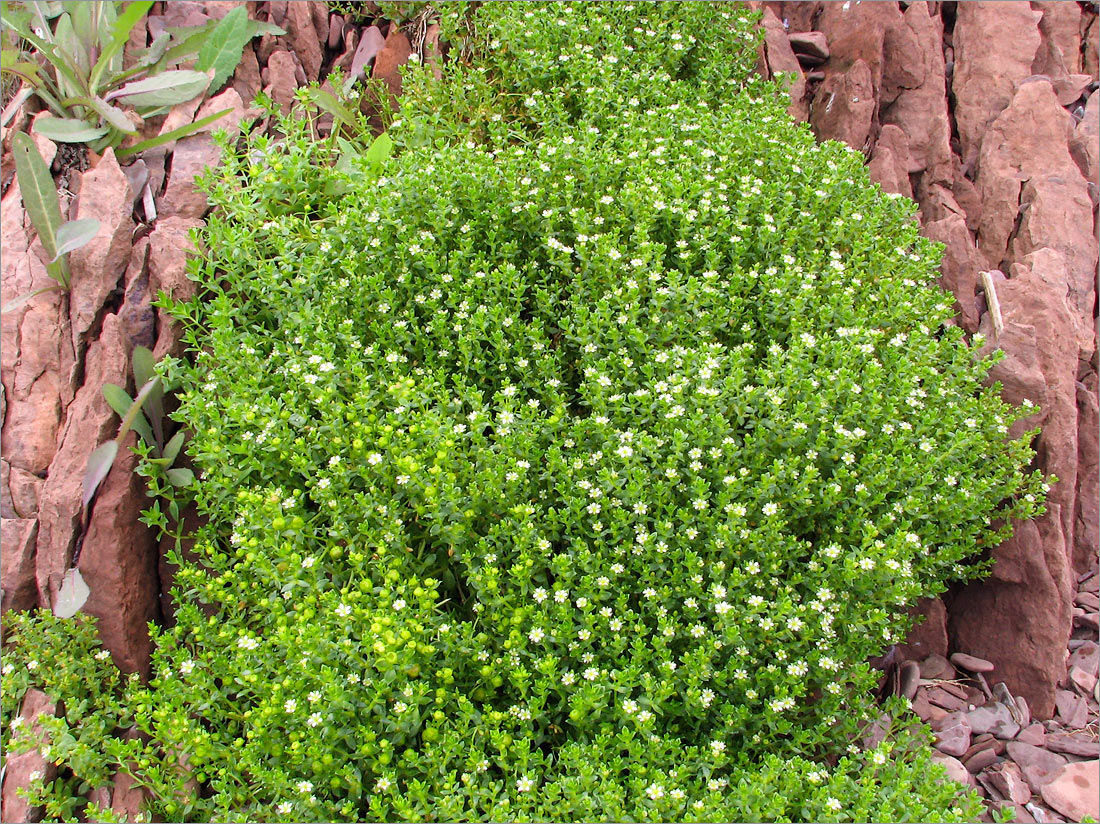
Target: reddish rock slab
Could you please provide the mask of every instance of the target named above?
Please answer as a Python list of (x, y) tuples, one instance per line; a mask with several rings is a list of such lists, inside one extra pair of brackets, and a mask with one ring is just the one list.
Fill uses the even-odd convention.
[(263, 87), (261, 71), (254, 47), (250, 42), (244, 47), (241, 60), (231, 79), (231, 85), (245, 102), (250, 104), (254, 101), (257, 94)]
[(1002, 740), (1012, 740), (1020, 731), (1020, 725), (1014, 720), (1010, 711), (1006, 706), (997, 702), (972, 709), (966, 714), (973, 734), (989, 733)]
[(128, 384), (131, 372), (129, 351), (126, 344), (126, 336), (116, 315), (110, 314), (105, 317), (99, 339), (90, 345), (87, 353), (85, 381), (68, 410), (59, 438), (60, 446), (51, 464), (39, 504), (39, 535), (37, 545), (36, 576), (41, 603), (53, 604), (60, 582), (70, 565), (82, 515), (82, 479), (86, 470), (88, 457), (94, 449), (117, 433), (119, 418), (102, 397), (102, 386), (108, 382), (123, 386)]
[(955, 296), (956, 305), (963, 328), (972, 333), (978, 330), (980, 315), (976, 295), (979, 273), (990, 269), (988, 262), (978, 249), (969, 230), (964, 216), (956, 213), (925, 223), (922, 232), (926, 237), (944, 244), (945, 248), (940, 268), (941, 274), (940, 284)]
[(1032, 792), (1018, 765), (1010, 761), (1006, 761), (985, 770), (979, 778), (983, 778), (1005, 798), (1015, 804), (1022, 805), (1027, 803), (1031, 800)]
[(758, 64), (758, 70), (764, 77), (773, 78), (781, 72), (794, 75), (789, 81), (788, 90), (791, 102), (787, 112), (797, 120), (804, 121), (808, 118), (808, 106), (805, 100), (806, 83), (802, 68), (792, 49), (783, 25), (770, 9), (765, 9), (763, 15), (764, 41), (762, 45), (763, 55), (763, 65)]
[(1043, 785), (1048, 782), (1058, 769), (1067, 763), (1067, 759), (1063, 756), (1049, 751), (1043, 748), (1017, 741), (1007, 742), (1006, 751), (1009, 758), (1018, 765), (1025, 779), (1034, 793), (1039, 793)]
[(920, 666), (920, 677), (927, 678), (926, 669), (923, 663), (930, 655), (945, 656), (947, 651), (946, 609), (941, 598), (922, 598), (909, 612), (910, 616), (919, 622), (909, 631), (903, 644), (899, 645), (898, 652), (903, 658), (922, 662)]
[(957, 758), (938, 752), (933, 752), (931, 756), (932, 762), (943, 766), (949, 779), (958, 783), (968, 786), (972, 786), (976, 783), (974, 777)]
[(35, 557), (38, 521), (30, 519), (1, 518), (0, 523), (0, 590), (0, 611), (33, 609), (37, 604), (37, 588), (35, 574)]
[(824, 4), (818, 0), (769, 0), (763, 4), (767, 9), (771, 10), (789, 32), (807, 32), (815, 29), (815, 22)]
[(1095, 678), (1100, 670), (1100, 645), (1093, 641), (1085, 641), (1072, 652), (1067, 661), (1067, 668), (1071, 669), (1075, 667)]
[(946, 652), (942, 653), (933, 652), (920, 662), (920, 672), (921, 678), (931, 680), (950, 680), (956, 678), (956, 672), (954, 668), (946, 658)]
[(266, 91), (269, 95), (279, 106), (284, 115), (290, 112), (296, 98), (296, 92), (304, 77), (304, 73), (297, 58), (292, 52), (281, 50), (272, 54), (263, 73)]
[(807, 55), (823, 62), (829, 58), (831, 54), (825, 34), (819, 31), (808, 31), (804, 32), (790, 32), (789, 37), (789, 43), (794, 53), (800, 55)]
[(1100, 761), (1093, 760), (1065, 765), (1054, 774), (1049, 782), (1042, 787), (1041, 792), (1044, 801), (1050, 806), (1074, 821), (1082, 821), (1086, 816), (1094, 820), (1100, 819)]
[(830, 60), (823, 66), (828, 76), (835, 76), (846, 72), (858, 62), (864, 63), (868, 71), (870, 87), (869, 97), (877, 98), (883, 85), (885, 42), (890, 32), (902, 24), (902, 16), (897, 4), (868, 2), (854, 3), (827, 2), (822, 4), (815, 26), (826, 38), (830, 51)]
[(816, 91), (810, 110), (809, 121), (818, 140), (839, 140), (859, 151), (868, 149), (874, 114), (876, 109), (872, 76), (869, 66), (862, 60), (858, 60), (842, 73), (829, 75)]
[(1006, 3), (972, 0), (958, 5), (953, 38), (956, 63), (951, 87), (955, 98), (955, 115), (964, 164), (969, 168), (977, 158), (988, 126), (1011, 101), (1020, 82), (1032, 74), (1031, 66), (1041, 41), (1039, 26), (1042, 13), (1021, 2)]
[[(220, 163), (221, 151), (209, 133), (201, 132), (176, 141), (172, 155), (171, 172), (164, 193), (158, 203), (158, 210), (161, 218), (178, 217), (189, 219), (200, 219), (209, 208), (206, 195), (195, 186), (194, 179), (207, 168), (216, 166)], [(229, 107), (230, 113), (217, 121), (212, 128), (223, 130), (232, 135), (238, 132), (241, 121), (248, 113), (236, 89), (230, 88), (212, 100), (196, 114), (211, 113), (214, 105), (218, 107), (214, 112)]]
[(1016, 737), (1015, 741), (1026, 744), (1041, 747), (1045, 744), (1045, 729), (1041, 723), (1036, 722), (1029, 725), (1022, 730)]
[(393, 99), (400, 94), (402, 81), (399, 68), (404, 65), (412, 54), (412, 48), (407, 36), (396, 25), (392, 25), (383, 48), (378, 54), (375, 60), (372, 72), (373, 77), (382, 79), (386, 84)]
[(998, 763), (998, 754), (991, 748), (983, 748), (978, 750), (971, 755), (964, 758), (962, 763), (969, 772), (976, 775), (991, 766)]
[[(1042, 12), (1039, 28), (1043, 41), (1051, 45), (1065, 70), (1071, 74), (1081, 72), (1081, 30), (1082, 15), (1080, 6), (1075, 3), (1058, 2), (1054, 0), (1035, 0), (1031, 3), (1032, 8)], [(1035, 66), (1035, 72), (1043, 72), (1045, 67)]]
[(912, 199), (912, 190), (908, 173), (909, 161), (909, 145), (908, 138), (902, 129), (893, 125), (885, 125), (882, 129), (875, 144), (870, 162), (867, 168), (872, 181), (878, 183), (885, 192), (902, 195)]
[(367, 70), (373, 63), (385, 46), (386, 40), (377, 26), (370, 26), (362, 31), (358, 45), (355, 50), (350, 62), (349, 77), (361, 80), (367, 76)]
[[(1096, 549), (1100, 544), (1100, 405), (1098, 401), (1098, 374), (1091, 370), (1076, 386), (1078, 421), (1078, 462), (1073, 561), (1073, 569), (1078, 572), (1086, 570), (1096, 560)], [(1099, 605), (1093, 604), (1091, 608), (1095, 612)]]
[(99, 491), (92, 519), (85, 537), (78, 566), (91, 593), (82, 611), (96, 617), (100, 639), (121, 671), (138, 673), (148, 678), (152, 648), (147, 625), (158, 618), (159, 590), (156, 537), (149, 528), (140, 522), (141, 513), (148, 505), (145, 480), (136, 473), (137, 458), (127, 448), (136, 440), (132, 433)]
[(908, 173), (926, 173), (934, 181), (950, 181), (952, 169), (950, 145), (951, 125), (947, 106), (945, 62), (942, 49), (943, 25), (940, 16), (932, 13), (927, 2), (910, 3), (904, 13), (902, 23), (889, 30), (884, 42), (886, 60), (883, 82), (883, 98), (880, 114), (880, 123), (896, 125), (904, 131), (909, 141)]
[[(324, 3), (316, 2), (289, 2), (287, 6), (287, 14), (284, 26), (287, 32), (284, 39), (291, 50), (298, 57), (305, 75), (305, 82), (318, 81), (323, 60), (322, 43), (327, 40), (328, 29), (326, 8)], [(318, 18), (316, 13), (319, 7), (322, 17)], [(319, 33), (324, 30), (324, 37)]]
[[(187, 260), (195, 248), (191, 235), (192, 231), (202, 226), (202, 221), (184, 218), (161, 219), (149, 237), (149, 254), (147, 264), (150, 293), (154, 295), (164, 292), (173, 299), (179, 301), (192, 300), (198, 285), (187, 276)], [(153, 351), (156, 360), (168, 354), (175, 356), (182, 354), (180, 339), (182, 328), (179, 323), (165, 312), (158, 310), (158, 337)]]
[(1090, 758), (1097, 758), (1100, 754), (1100, 743), (1095, 736), (1095, 731), (1081, 731), (1083, 732), (1057, 733), (1048, 733), (1045, 744), (1046, 748), (1050, 751), (1075, 756)]
[(64, 406), (72, 398), (73, 388), (70, 383), (75, 357), (69, 330), (67, 300), (60, 291), (51, 290), (30, 299), (17, 308), (9, 309), (13, 301), (56, 284), (46, 273), (41, 243), (28, 241), (34, 232), (25, 228), (26, 219), (17, 180), (12, 180), (0, 209), (0, 298), (8, 311), (0, 317), (0, 376), (3, 382), (4, 411), (2, 429), (3, 454), (13, 468), (43, 477), (56, 451), (56, 437)]
[(991, 662), (976, 656), (961, 652), (955, 652), (950, 657), (951, 663), (968, 671), (974, 673), (984, 673), (994, 671), (994, 666)]
[(1088, 723), (1088, 708), (1086, 700), (1081, 696), (1068, 690), (1058, 689), (1055, 696), (1056, 706), (1056, 718), (1068, 729), (1081, 729)]
[(1033, 521), (1017, 524), (1014, 537), (992, 551), (995, 563), (990, 579), (969, 585), (954, 598), (950, 608), (949, 628), (954, 645), (996, 663), (998, 676), (1014, 695), (1023, 695), (1036, 719), (1049, 719), (1054, 712), (1054, 690), (1064, 674), (1064, 655), (1072, 620), (1069, 606), (1072, 596), (1069, 563), (1072, 544), (1072, 519), (1077, 455), (1075, 378), (1078, 349), (1066, 296), (1044, 279), (1040, 265), (1034, 270), (1014, 264), (1013, 277), (997, 286), (1005, 327), (997, 341), (986, 315), (981, 323), (990, 348), (997, 346), (1006, 354), (992, 369), (988, 379), (1000, 381), (1004, 398), (1015, 405), (1028, 398), (1041, 409), (1020, 427), (1042, 424), (1043, 430), (1036, 442), (1041, 467), (1060, 478), (1048, 494), (1047, 513)]
[[(22, 753), (7, 753), (0, 804), (0, 819), (6, 822), (38, 821), (41, 817), (41, 809), (32, 807), (17, 792), (20, 788), (29, 786), (34, 775), (41, 782), (50, 782), (57, 776), (57, 768), (53, 763), (45, 760), (36, 748)], [(25, 693), (19, 717), (28, 725), (37, 726), (37, 720), (42, 714), (53, 715), (57, 713), (57, 705), (44, 693), (37, 689), (31, 688)]]
[(942, 753), (953, 756), (962, 756), (970, 748), (971, 728), (966, 714), (961, 712), (953, 712), (932, 724), (932, 728), (935, 733), (934, 747)]
[(115, 289), (126, 268), (132, 247), (133, 228), (132, 207), (133, 197), (128, 180), (115, 158), (113, 149), (108, 149), (96, 167), (84, 174), (75, 214), (76, 219), (94, 218), (100, 222), (99, 231), (90, 243), (73, 251), (69, 256), (72, 279), (69, 301), (74, 343), (78, 351), (82, 351), (89, 330), (96, 322), (110, 293)]

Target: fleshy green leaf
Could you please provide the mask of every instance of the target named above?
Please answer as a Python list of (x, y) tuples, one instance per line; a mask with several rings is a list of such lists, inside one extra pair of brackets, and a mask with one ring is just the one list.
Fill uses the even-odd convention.
[(167, 133), (136, 144), (128, 148), (116, 150), (116, 157), (120, 159), (175, 141), (194, 133), (232, 111), (232, 109), (226, 109)]
[(181, 429), (166, 444), (162, 454), (163, 459), (167, 460), (169, 465), (175, 461), (179, 454), (186, 439), (186, 435), (185, 431)]
[(381, 167), (390, 156), (394, 147), (393, 141), (387, 133), (383, 132), (376, 137), (367, 151), (364, 156), (366, 161), (377, 167)]
[(56, 142), (77, 143), (83, 143), (95, 140), (107, 134), (110, 129), (102, 126), (96, 126), (85, 121), (76, 119), (48, 116), (38, 118), (33, 125), (33, 131)]
[(218, 24), (203, 44), (196, 63), (196, 70), (201, 71), (213, 70), (214, 74), (210, 84), (210, 92), (215, 92), (221, 88), (241, 61), (244, 47), (252, 37), (248, 27), (247, 10), (244, 6), (238, 6), (229, 12)]
[(57, 250), (55, 260), (70, 252), (87, 244), (95, 237), (100, 228), (100, 221), (90, 218), (65, 222), (58, 230), (56, 237)]
[(100, 485), (109, 473), (118, 452), (119, 445), (117, 440), (112, 440), (104, 443), (91, 453), (88, 460), (83, 481), (83, 507), (87, 507), (94, 496)]
[(62, 222), (57, 193), (50, 171), (30, 136), (21, 132), (14, 135), (12, 141), (12, 150), (15, 156), (16, 173), (24, 206), (48, 254), (52, 260), (57, 258), (56, 234)]
[(173, 486), (180, 487), (185, 487), (191, 484), (194, 480), (194, 474), (191, 469), (183, 468), (173, 468), (166, 471), (166, 477)]
[(53, 611), (55, 616), (64, 619), (72, 618), (84, 605), (90, 596), (90, 590), (79, 571), (75, 567), (68, 570), (59, 589)]
[(131, 82), (107, 95), (106, 100), (122, 99), (125, 103), (136, 107), (153, 106), (170, 106), (190, 100), (204, 92), (209, 84), (211, 78), (205, 73), (189, 70), (180, 70), (167, 72), (145, 79)]
[(102, 388), (102, 393), (108, 404), (121, 418), (125, 417), (133, 404), (133, 400), (123, 388), (111, 383), (105, 383)]
[(134, 27), (146, 14), (153, 5), (153, 0), (140, 0), (140, 2), (131, 2), (113, 24), (112, 38), (99, 57), (92, 71), (89, 85), (92, 93), (98, 93), (98, 84), (110, 67), (116, 55), (120, 54), (128, 42), (130, 33)]

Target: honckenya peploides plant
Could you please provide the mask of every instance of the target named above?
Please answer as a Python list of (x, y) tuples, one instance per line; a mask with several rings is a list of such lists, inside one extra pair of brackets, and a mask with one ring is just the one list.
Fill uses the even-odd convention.
[[(190, 428), (199, 508), (208, 518), (189, 556), (177, 555), (175, 626), (157, 630), (153, 681), (126, 696), (143, 738), (107, 746), (151, 787), (153, 814), (172, 820), (590, 820), (705, 821), (970, 820), (978, 802), (943, 782), (903, 719), (883, 744), (866, 752), (857, 742), (873, 679), (864, 662), (906, 631), (905, 605), (979, 569), (980, 551), (1009, 532), (992, 526), (1039, 512), (1043, 479), (1026, 473), (1028, 442), (1005, 440), (1016, 413), (980, 384), (989, 366), (952, 325), (950, 298), (934, 286), (939, 250), (917, 234), (910, 203), (881, 195), (852, 151), (814, 139), (786, 117), (778, 88), (749, 76), (756, 42), (750, 13), (724, 4), (490, 4), (444, 8), (445, 31), (472, 31), (473, 66), (448, 64), (441, 79), (410, 67), (388, 162), (334, 159), (301, 118), (281, 121), (282, 141), (257, 136), (212, 176), (205, 256), (193, 265), (204, 295), (182, 307), (194, 358), (165, 368), (181, 386), (178, 419)], [(22, 642), (19, 655), (45, 655), (40, 645)]]

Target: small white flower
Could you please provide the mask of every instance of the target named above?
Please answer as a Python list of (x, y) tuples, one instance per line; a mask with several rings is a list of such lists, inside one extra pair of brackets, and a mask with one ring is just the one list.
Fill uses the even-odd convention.
[(311, 793), (313, 789), (313, 786), (311, 782), (303, 780), (296, 783), (296, 787), (300, 793)]
[(306, 722), (309, 727), (313, 728), (319, 726), (322, 722), (322, 716), (319, 712), (315, 712), (310, 715)]
[(542, 641), (545, 636), (545, 632), (541, 628), (535, 627), (527, 634), (530, 640), (535, 643)]
[(284, 702), (284, 710), (288, 713), (293, 713), (297, 707), (297, 703), (295, 699), (289, 699)]
[(659, 784), (653, 783), (646, 789), (646, 793), (652, 800), (656, 801), (665, 796), (665, 789)]
[(311, 556), (308, 556), (302, 560), (301, 565), (301, 569), (309, 569), (313, 567), (316, 561), (315, 557)]
[(292, 812), (293, 808), (292, 804), (288, 802), (282, 802), (277, 806), (276, 810), (278, 814), (283, 815), (288, 815)]
[(341, 603), (336, 607), (335, 612), (336, 615), (343, 618), (349, 617), (352, 611), (350, 606), (346, 604)]
[(378, 779), (375, 785), (375, 790), (378, 792), (384, 792), (392, 786), (392, 782), (386, 777), (382, 777)]
[(195, 664), (194, 660), (188, 659), (180, 663), (180, 672), (185, 675), (189, 674), (193, 671)]
[(520, 792), (528, 792), (534, 788), (535, 782), (525, 775), (518, 779), (516, 783), (517, 790)]
[(828, 808), (835, 812), (839, 812), (843, 806), (839, 800), (833, 797), (829, 797), (825, 803)]

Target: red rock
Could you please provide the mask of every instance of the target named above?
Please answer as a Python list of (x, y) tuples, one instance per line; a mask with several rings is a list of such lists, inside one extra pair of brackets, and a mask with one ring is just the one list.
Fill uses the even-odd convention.
[(433, 23), (426, 28), (421, 48), (424, 64), (430, 68), (436, 80), (442, 80), (442, 54), (440, 41), (441, 35), (441, 29), (438, 23)]
[(1038, 747), (1042, 747), (1045, 742), (1045, 729), (1041, 723), (1035, 722), (1026, 727), (1017, 735), (1015, 740), (1018, 742), (1031, 745)]
[[(1073, 570), (1084, 570), (1096, 559), (1096, 547), (1100, 545), (1100, 406), (1098, 402), (1098, 375), (1092, 370), (1076, 387), (1078, 419), (1078, 464), (1073, 559)], [(1100, 603), (1093, 603), (1091, 608), (1094, 612), (1100, 609)], [(1100, 99), (1100, 95), (1093, 95), (1095, 99)]]
[(791, 32), (788, 37), (791, 48), (796, 55), (806, 55), (817, 59), (823, 62), (831, 56), (826, 36), (821, 31), (806, 31), (804, 32)]
[(959, 214), (949, 214), (943, 218), (925, 223), (922, 234), (944, 244), (945, 248), (941, 264), (941, 285), (954, 295), (963, 328), (970, 332), (977, 331), (979, 320), (978, 306), (975, 295), (979, 272), (990, 268), (985, 258), (978, 249), (967, 227), (965, 218)]
[(975, 780), (973, 776), (957, 758), (937, 752), (933, 752), (931, 756), (932, 762), (943, 766), (949, 779), (958, 783), (969, 786), (975, 785)]
[(17, 467), (11, 467), (7, 478), (12, 510), (7, 517), (24, 518), (34, 518), (38, 511), (38, 499), (44, 480), (31, 473)]
[(995, 751), (991, 748), (984, 748), (978, 750), (968, 757), (963, 759), (963, 763), (966, 769), (972, 774), (977, 774), (998, 762), (998, 757)]
[[(160, 220), (149, 238), (149, 255), (147, 264), (150, 293), (155, 295), (163, 291), (175, 300), (186, 301), (194, 297), (198, 285), (187, 277), (186, 261), (195, 248), (190, 233), (202, 225), (201, 221), (182, 218), (169, 218)], [(166, 354), (178, 356), (182, 353), (179, 342), (182, 329), (178, 322), (162, 311), (158, 310), (159, 327), (158, 338), (153, 351), (158, 360)]]
[(1040, 44), (1039, 21), (1042, 15), (1023, 3), (1003, 3), (974, 0), (958, 6), (953, 38), (956, 59), (952, 87), (955, 98), (955, 115), (964, 164), (969, 168), (977, 157), (988, 126), (1011, 101), (1020, 81), (1032, 74), (1031, 66)]
[(1100, 670), (1100, 645), (1093, 641), (1086, 641), (1072, 652), (1067, 662), (1067, 667), (1071, 669), (1075, 667), (1083, 672), (1091, 675), (1095, 678)]
[(0, 611), (33, 609), (37, 604), (37, 589), (35, 575), (35, 555), (38, 521), (30, 519), (1, 518), (0, 523), (0, 561), (2, 597), (0, 601)]
[(1086, 816), (1094, 820), (1100, 819), (1100, 761), (1094, 760), (1064, 765), (1052, 777), (1051, 781), (1042, 787), (1041, 792), (1044, 801), (1053, 808), (1075, 821), (1082, 821)]
[(370, 26), (362, 31), (359, 42), (351, 61), (348, 76), (361, 80), (366, 77), (367, 68), (372, 64), (385, 46), (386, 40), (377, 26)]
[(819, 140), (835, 139), (846, 143), (856, 150), (863, 151), (868, 146), (875, 108), (871, 70), (864, 61), (858, 60), (843, 74), (832, 74), (818, 87), (810, 108), (809, 121)]
[(1071, 684), (1077, 688), (1082, 695), (1087, 695), (1092, 692), (1097, 683), (1097, 676), (1076, 666), (1070, 666), (1068, 670), (1067, 677)]
[[(91, 593), (83, 611), (96, 617), (100, 640), (122, 672), (137, 672), (148, 678), (152, 646), (148, 633), (148, 623), (158, 618), (159, 586), (157, 575), (157, 541), (152, 531), (139, 521), (141, 513), (148, 505), (145, 482), (136, 472), (137, 458), (125, 448), (116, 460), (115, 465), (100, 489), (96, 506), (83, 543), (79, 567)], [(135, 441), (132, 433), (126, 443)]]
[(857, 63), (862, 61), (867, 68), (870, 88), (865, 97), (878, 99), (883, 83), (885, 42), (889, 32), (902, 25), (902, 16), (896, 3), (849, 3), (830, 2), (823, 4), (814, 26), (826, 37), (831, 56), (825, 68), (831, 78), (847, 72)]
[(882, 129), (874, 147), (872, 156), (868, 169), (871, 179), (880, 185), (885, 192), (912, 197), (912, 191), (908, 174), (909, 160), (908, 138), (898, 126), (886, 125)]
[(289, 2), (287, 6), (287, 14), (284, 26), (287, 32), (284, 39), (291, 50), (298, 58), (305, 74), (305, 82), (318, 81), (323, 60), (322, 44), (327, 38), (328, 29), (326, 12), (322, 27), (325, 33), (323, 38), (316, 24), (314, 6), (319, 6), (324, 10), (324, 4), (315, 2)]
[(1082, 71), (1095, 79), (1100, 79), (1100, 67), (1098, 57), (1098, 26), (1097, 22), (1099, 18), (1094, 14), (1090, 18), (1082, 37), (1084, 47), (1082, 55)]
[[(1077, 219), (1080, 208), (1092, 214), (1084, 182), (1068, 150), (1074, 124), (1069, 114), (1060, 106), (1048, 81), (1036, 80), (1022, 85), (1008, 107), (990, 124), (980, 155), (980, 168), (976, 184), (983, 202), (983, 213), (979, 233), (979, 246), (990, 261), (995, 263), (1005, 259), (1021, 207), (1021, 193), (1026, 181), (1045, 180), (1044, 190), (1053, 188), (1059, 198), (1069, 197), (1084, 203), (1066, 212), (1066, 206), (1057, 207), (1051, 203), (1050, 214), (1039, 221), (1047, 237), (1037, 234), (1029, 248), (1016, 254), (1014, 259), (1019, 260), (1031, 250), (1046, 245), (1061, 249), (1070, 261), (1079, 255), (1065, 250), (1067, 226), (1060, 225), (1069, 220)], [(1051, 178), (1061, 178), (1061, 187)], [(1030, 209), (1024, 220), (1031, 218)]]
[(1006, 799), (1020, 805), (1026, 804), (1031, 800), (1032, 792), (1017, 764), (1007, 761), (989, 768), (982, 774), (997, 791)]
[(770, 0), (763, 5), (773, 12), (790, 32), (807, 32), (815, 29), (815, 23), (823, 4), (817, 0)]
[[(57, 774), (57, 767), (43, 758), (36, 748), (22, 753), (7, 753), (0, 806), (0, 820), (12, 822), (38, 821), (42, 810), (31, 807), (17, 792), (18, 788), (30, 786), (32, 775), (37, 775), (39, 781), (48, 782), (53, 781)], [(37, 719), (43, 714), (55, 715), (58, 707), (46, 694), (32, 687), (25, 693), (20, 714), (25, 723), (36, 726)]]
[(263, 73), (266, 91), (278, 105), (284, 114), (289, 112), (296, 98), (296, 91), (299, 86), (298, 75), (301, 69), (296, 57), (293, 53), (281, 50), (272, 54)]
[(82, 511), (82, 480), (90, 453), (104, 441), (115, 436), (120, 420), (103, 398), (102, 387), (107, 381), (124, 387), (130, 379), (130, 353), (126, 347), (125, 334), (116, 315), (108, 314), (105, 318), (99, 339), (90, 345), (85, 360), (85, 381), (71, 404), (58, 437), (60, 446), (50, 466), (39, 504), (39, 535), (37, 545), (36, 575), (40, 601), (53, 604), (62, 578), (69, 568)]
[[(38, 476), (44, 475), (56, 450), (56, 436), (64, 405), (73, 395), (69, 380), (75, 359), (66, 311), (60, 291), (47, 291), (0, 317), (0, 376), (3, 382), (5, 408), (2, 429), (4, 456), (13, 467)], [(0, 298), (7, 308), (13, 300), (56, 283), (46, 274), (40, 242), (29, 244), (18, 181), (12, 180), (0, 209)]]
[(232, 135), (239, 133), (240, 121), (249, 114), (235, 88), (229, 88), (206, 103), (196, 114), (197, 118), (229, 108), (231, 112), (216, 121), (209, 128), (177, 141), (172, 154), (171, 174), (158, 207), (161, 218), (177, 217), (196, 219), (205, 214), (209, 207), (205, 194), (194, 185), (194, 179), (208, 167), (214, 167), (220, 163), (221, 151), (208, 131), (222, 130)]
[(792, 74), (788, 90), (791, 100), (788, 113), (797, 120), (805, 121), (808, 116), (808, 108), (805, 98), (806, 85), (802, 68), (792, 50), (785, 30), (781, 22), (770, 9), (765, 9), (763, 15), (764, 41), (762, 45), (762, 61), (758, 60), (757, 70), (762, 76), (773, 78), (781, 72)]
[(1014, 738), (1020, 731), (1020, 726), (1013, 718), (1008, 708), (999, 701), (972, 709), (967, 714), (971, 729), (974, 734), (989, 733), (1002, 740), (1008, 740)]
[(969, 749), (971, 732), (969, 721), (963, 712), (953, 712), (932, 723), (932, 728), (935, 732), (935, 748), (946, 755), (960, 756)]
[(903, 16), (902, 24), (891, 28), (884, 39), (885, 64), (880, 119), (883, 125), (892, 124), (902, 129), (908, 137), (908, 174), (927, 172), (932, 180), (948, 180), (952, 169), (950, 146), (951, 125), (947, 106), (945, 62), (942, 49), (943, 25), (939, 16), (930, 12), (927, 2), (910, 3)]
[[(1053, 46), (1066, 71), (1073, 73), (1079, 72), (1081, 67), (1081, 33), (1080, 29), (1082, 16), (1080, 7), (1074, 3), (1057, 2), (1053, 0), (1036, 0), (1032, 4), (1032, 8), (1043, 12), (1039, 24), (1039, 29), (1043, 39)], [(1043, 67), (1035, 67), (1035, 71), (1042, 72)]]
[(949, 661), (944, 657), (946, 653), (939, 653), (933, 652), (920, 662), (920, 674), (923, 679), (934, 680), (950, 680), (956, 678), (956, 671)]
[(1090, 734), (1086, 731), (1082, 733), (1048, 733), (1045, 746), (1050, 751), (1076, 756), (1081, 756), (1089, 758), (1097, 758), (1100, 754), (1100, 744), (1094, 736), (1095, 732)]
[(208, 116), (229, 109), (228, 113), (200, 129), (194, 134), (212, 133), (216, 131), (224, 131), (230, 139), (235, 139), (240, 133), (240, 123), (248, 116), (249, 112), (240, 95), (235, 89), (230, 87), (203, 103), (196, 113), (194, 119), (198, 121)]
[(930, 703), (952, 712), (963, 711), (967, 710), (967, 702), (964, 698), (953, 695), (945, 689), (943, 685), (929, 688), (926, 692), (926, 696)]
[[(1081, 591), (1074, 598), (1074, 605), (1078, 606), (1087, 611), (1095, 611), (1100, 609), (1100, 600), (1096, 593)], [(1085, 644), (1094, 643), (1089, 641), (1077, 641), (1078, 647), (1070, 647), (1071, 651), (1077, 649), (1080, 645)], [(1082, 388), (1078, 387), (1079, 394)]]
[(947, 711), (930, 703), (923, 688), (918, 690), (911, 703), (911, 708), (914, 713), (925, 722), (930, 723), (937, 721), (947, 715)]
[(1057, 712), (1057, 717), (1068, 729), (1082, 729), (1088, 721), (1088, 711), (1087, 702), (1081, 696), (1067, 690), (1058, 689), (1055, 696)]
[(241, 59), (231, 79), (231, 87), (237, 91), (242, 100), (251, 105), (257, 94), (263, 87), (261, 71), (254, 47), (250, 42), (244, 47)]
[(91, 326), (95, 323), (108, 296), (116, 288), (129, 260), (134, 225), (132, 217), (132, 196), (128, 180), (116, 161), (113, 149), (107, 149), (96, 168), (85, 173), (76, 210), (76, 219), (94, 218), (100, 221), (99, 231), (90, 243), (72, 252), (69, 257), (72, 276), (70, 295), (70, 315), (72, 319), (74, 344), (80, 349)]
[(405, 64), (413, 53), (411, 45), (407, 37), (397, 26), (393, 24), (382, 48), (375, 60), (372, 72), (373, 77), (382, 79), (388, 87), (393, 98), (400, 94), (402, 79), (398, 68)]
[(950, 660), (953, 664), (970, 672), (975, 673), (981, 673), (990, 672), (994, 669), (994, 665), (990, 662), (981, 658), (961, 652), (955, 652), (950, 656)]
[[(1065, 644), (1069, 635), (1071, 588), (1069, 563), (1076, 467), (1076, 407), (1074, 389), (1078, 346), (1066, 297), (1044, 280), (1043, 261), (1037, 256), (1028, 256), (1035, 270), (1016, 264), (1011, 278), (997, 287), (1006, 329), (995, 343), (987, 314), (981, 328), (990, 340), (986, 347), (999, 346), (1006, 356), (992, 368), (988, 379), (1000, 381), (1005, 399), (1017, 404), (1029, 398), (1042, 410), (1020, 426), (1042, 424), (1043, 430), (1036, 443), (1044, 470), (1062, 479), (1048, 494), (1047, 513), (1034, 521), (1018, 524), (1013, 538), (993, 550), (995, 564), (990, 579), (967, 586), (953, 602), (949, 626), (954, 644), (997, 663), (997, 673), (1014, 695), (1023, 695), (1036, 719), (1050, 718), (1054, 709), (1054, 689), (1064, 673)], [(1026, 647), (1018, 642), (1023, 637), (1030, 639)]]
[(1019, 766), (1024, 777), (1034, 793), (1040, 792), (1041, 788), (1067, 760), (1065, 757), (1042, 748), (1018, 741), (1007, 742), (1006, 749), (1008, 757)]

